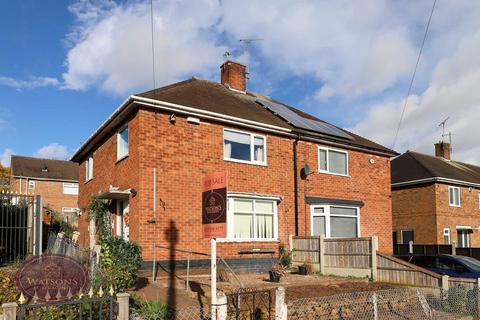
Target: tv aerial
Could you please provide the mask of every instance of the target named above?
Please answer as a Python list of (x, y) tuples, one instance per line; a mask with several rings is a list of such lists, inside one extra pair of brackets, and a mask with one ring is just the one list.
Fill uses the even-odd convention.
[(446, 119), (441, 122), (438, 126), (442, 127), (442, 140), (443, 142), (444, 138), (448, 136), (449, 138), (449, 142), (451, 146), (452, 138), (452, 132), (445, 133), (445, 127), (446, 123), (449, 119), (451, 117), (447, 117)]

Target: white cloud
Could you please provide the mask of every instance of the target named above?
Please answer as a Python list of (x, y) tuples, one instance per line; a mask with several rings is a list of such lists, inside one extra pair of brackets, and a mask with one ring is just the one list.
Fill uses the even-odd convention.
[(33, 76), (26, 80), (21, 80), (9, 77), (0, 76), (0, 85), (2, 85), (14, 88), (18, 90), (27, 89), (31, 89), (47, 87), (56, 87), (60, 85), (60, 82), (56, 78), (50, 77), (43, 77)]
[(50, 143), (50, 144), (42, 147), (35, 152), (33, 156), (36, 157), (50, 159), (55, 159), (64, 160), (68, 159), (69, 155), (69, 153), (67, 147), (58, 143)]
[[(432, 154), (434, 149), (432, 144), (441, 139), (441, 128), (437, 125), (447, 117), (451, 117), (446, 124), (446, 132), (452, 132), (453, 152), (454, 159), (480, 164), (480, 145), (477, 140), (480, 135), (480, 91), (478, 87), (480, 80), (480, 32), (477, 28), (475, 33), (463, 36), (456, 51), (451, 55), (442, 59), (435, 68), (429, 85), (421, 94), (410, 96), (400, 132), (398, 137), (396, 149), (401, 152), (410, 149)], [(383, 144), (390, 145), (394, 137), (394, 130), (397, 126), (400, 114), (404, 104), (404, 100), (376, 105), (369, 111), (364, 120), (351, 129), (356, 132), (370, 137)]]
[(5, 167), (9, 167), (10, 166), (11, 156), (13, 154), (13, 150), (7, 148), (1, 153), (0, 154), (0, 161), (1, 165)]
[[(145, 2), (129, 2), (124, 5), (105, 5), (104, 1), (99, 4), (87, 1), (82, 1), (69, 8), (77, 19), (77, 24), (68, 38), (73, 45), (66, 58), (67, 71), (63, 76), (66, 88), (77, 90), (84, 90), (94, 85), (108, 92), (121, 95), (129, 94), (133, 91), (152, 87), (151, 27), (150, 22), (150, 5)], [(210, 77), (213, 70), (218, 71), (218, 66), (225, 48), (217, 44), (216, 34), (210, 31), (217, 21), (219, 3), (213, 0), (191, 1), (154, 1), (155, 15), (155, 57), (157, 86), (180, 80), (195, 74)]]

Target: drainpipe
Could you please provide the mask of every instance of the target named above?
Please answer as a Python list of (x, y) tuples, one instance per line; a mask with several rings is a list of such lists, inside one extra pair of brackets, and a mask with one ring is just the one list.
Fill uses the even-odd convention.
[(297, 153), (297, 147), (299, 139), (299, 135), (297, 135), (297, 137), (294, 142), (293, 145), (294, 176), (294, 199), (295, 219), (295, 236), (299, 236), (298, 210), (298, 174)]

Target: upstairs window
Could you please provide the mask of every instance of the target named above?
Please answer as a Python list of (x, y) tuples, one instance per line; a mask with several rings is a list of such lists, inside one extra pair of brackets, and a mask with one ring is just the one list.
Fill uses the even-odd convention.
[(28, 186), (29, 190), (35, 190), (35, 181), (31, 180), (29, 180)]
[(70, 195), (77, 195), (79, 194), (79, 190), (78, 183), (63, 183), (63, 194)]
[(409, 244), (410, 241), (414, 242), (414, 231), (412, 230), (402, 230), (401, 232), (402, 240), (402, 244)]
[(333, 174), (340, 175), (348, 175), (348, 152), (339, 150), (331, 149), (327, 148), (319, 147), (318, 155), (319, 159), (318, 171), (320, 172)]
[(460, 189), (459, 187), (455, 187), (449, 186), (449, 205), (453, 207), (461, 207), (461, 200)]
[(224, 129), (224, 159), (233, 161), (258, 164), (266, 164), (266, 137), (249, 133), (228, 129)]
[(86, 181), (93, 179), (93, 156), (89, 156), (86, 161), (85, 168), (86, 166)]
[(117, 137), (117, 160), (120, 160), (127, 156), (128, 156), (129, 150), (129, 141), (128, 126), (118, 132)]

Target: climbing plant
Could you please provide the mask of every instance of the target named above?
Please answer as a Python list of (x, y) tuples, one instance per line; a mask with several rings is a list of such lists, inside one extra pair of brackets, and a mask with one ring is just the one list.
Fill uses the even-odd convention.
[(86, 219), (90, 221), (94, 219), (97, 231), (99, 235), (100, 240), (107, 238), (112, 236), (112, 225), (111, 214), (108, 209), (108, 205), (103, 200), (93, 196), (90, 200), (88, 205), (86, 209), (89, 213)]

